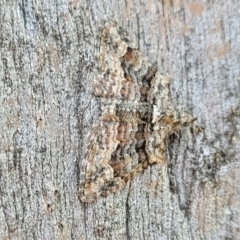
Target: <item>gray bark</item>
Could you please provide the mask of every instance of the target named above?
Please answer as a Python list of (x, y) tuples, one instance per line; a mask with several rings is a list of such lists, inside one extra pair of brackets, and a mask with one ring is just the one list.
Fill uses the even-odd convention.
[[(240, 109), (239, 105), (240, 77), (240, 1), (234, 1), (168, 1), (119, 1), (115, 0), (89, 1), (66, 0), (54, 1), (39, 0), (7, 1), (1, 0), (0, 7), (0, 134), (0, 239), (168, 239), (240, 239), (240, 153), (239, 149), (240, 137)], [(115, 19), (128, 33), (129, 37), (152, 61), (157, 63), (159, 71), (164, 74), (168, 73), (173, 79), (171, 83), (171, 94), (174, 102), (189, 110), (197, 119), (193, 125), (172, 137), (167, 150), (168, 161), (165, 166), (153, 165), (133, 180), (121, 191), (90, 204), (80, 202), (78, 196), (80, 165), (83, 157), (86, 135), (94, 122), (99, 116), (100, 103), (92, 94), (92, 83), (96, 73), (96, 56), (99, 45), (99, 35), (103, 19)]]

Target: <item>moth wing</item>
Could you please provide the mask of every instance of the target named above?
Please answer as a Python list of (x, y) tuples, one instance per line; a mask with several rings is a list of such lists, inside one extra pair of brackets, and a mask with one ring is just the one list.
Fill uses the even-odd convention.
[(109, 163), (111, 159), (111, 155), (115, 150), (119, 142), (116, 137), (118, 123), (116, 120), (108, 119), (105, 117), (101, 117), (98, 121), (92, 128), (87, 139), (87, 146), (85, 154), (83, 160), (81, 168), (80, 179), (80, 199), (84, 202), (91, 202), (95, 200), (103, 194), (105, 188), (105, 191), (108, 187), (108, 186), (117, 188), (122, 186), (123, 182), (120, 178), (114, 178), (114, 171)]

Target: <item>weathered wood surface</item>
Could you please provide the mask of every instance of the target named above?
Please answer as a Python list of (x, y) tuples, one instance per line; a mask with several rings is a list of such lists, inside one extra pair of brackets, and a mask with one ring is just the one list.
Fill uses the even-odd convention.
[[(239, 149), (240, 139), (240, 96), (240, 1), (234, 1), (149, 1), (65, 1), (24, 1), (0, 1), (0, 8), (0, 184), (0, 239), (175, 239), (240, 239), (240, 153)], [(103, 20), (110, 18), (115, 19), (128, 33), (128, 37), (158, 66), (159, 72), (172, 76), (171, 93), (174, 102), (189, 110), (197, 120), (191, 127), (172, 138), (167, 151), (168, 161), (164, 166), (154, 165), (138, 176), (120, 192), (89, 204), (80, 202), (78, 196), (80, 164), (82, 160), (87, 133), (100, 114), (100, 101), (93, 96), (91, 83), (96, 76), (96, 56), (99, 45), (99, 35)]]

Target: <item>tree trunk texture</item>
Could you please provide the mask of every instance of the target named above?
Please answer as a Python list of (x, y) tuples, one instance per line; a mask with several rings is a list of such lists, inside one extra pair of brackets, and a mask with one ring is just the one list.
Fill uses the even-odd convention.
[[(83, 240), (106, 239), (155, 239), (159, 240), (172, 239), (240, 239), (240, 133), (240, 2), (236, 0), (227, 1), (223, 0), (196, 1), (186, 0), (115, 1), (106, 0), (96, 1), (64, 0), (54, 1), (38, 0), (6, 1), (2, 0), (0, 4), (0, 119), (0, 239), (78, 239)], [(80, 167), (86, 145), (86, 136), (94, 122), (99, 118), (100, 101), (93, 95), (92, 84), (96, 76), (97, 56), (104, 19), (113, 19), (128, 32), (128, 37), (152, 62), (157, 64), (159, 72), (163, 74), (168, 73), (172, 78), (170, 86), (173, 102), (184, 107), (197, 119), (191, 126), (171, 137), (166, 151), (167, 161), (163, 166), (153, 165), (137, 176), (120, 191), (100, 199), (93, 203), (82, 203), (79, 199), (79, 185)]]

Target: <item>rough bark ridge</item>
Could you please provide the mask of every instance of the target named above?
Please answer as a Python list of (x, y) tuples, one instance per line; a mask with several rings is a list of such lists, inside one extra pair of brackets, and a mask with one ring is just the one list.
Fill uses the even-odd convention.
[[(239, 161), (240, 121), (239, 93), (240, 89), (240, 26), (239, 1), (200, 1), (194, 2), (185, 0), (169, 1), (79, 1), (75, 0), (47, 1), (0, 1), (0, 133), (0, 239), (185, 239), (240, 239), (240, 165)], [(171, 94), (175, 103), (191, 110), (191, 114), (198, 119), (195, 125), (187, 132), (180, 132), (172, 137), (168, 147), (168, 163), (164, 166), (152, 166), (129, 183), (122, 191), (100, 199), (95, 203), (80, 203), (78, 196), (80, 167), (87, 133), (100, 114), (99, 100), (92, 95), (92, 84), (96, 75), (96, 58), (99, 48), (99, 31), (102, 26), (103, 18), (113, 18), (129, 33), (128, 37), (157, 65), (161, 73), (168, 73), (174, 79), (171, 83)]]

